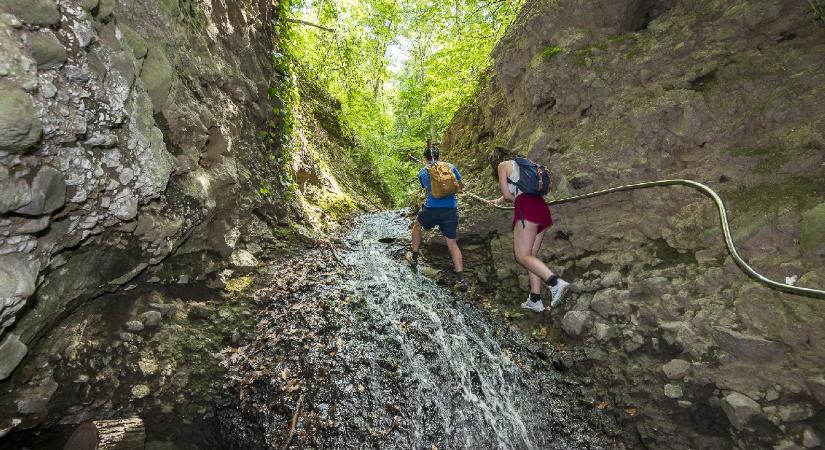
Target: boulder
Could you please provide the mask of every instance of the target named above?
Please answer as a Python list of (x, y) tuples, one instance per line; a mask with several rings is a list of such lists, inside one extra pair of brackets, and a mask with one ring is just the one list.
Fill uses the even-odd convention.
[(98, 6), (99, 2), (98, 0), (81, 0), (80, 4), (83, 9), (90, 12), (94, 10)]
[(800, 228), (800, 248), (805, 255), (810, 256), (821, 256), (825, 255), (825, 239), (822, 238), (825, 236), (825, 202), (824, 202), (803, 213)]
[(761, 413), (761, 408), (758, 403), (745, 395), (737, 392), (732, 392), (721, 400), (721, 406), (728, 419), (737, 430), (741, 430), (748, 422), (752, 417)]
[(590, 324), (592, 320), (592, 314), (588, 311), (569, 311), (563, 317), (561, 325), (563, 330), (572, 337), (579, 337), (586, 333), (589, 329)]
[(629, 296), (629, 292), (627, 291), (610, 288), (599, 291), (595, 294), (590, 304), (590, 308), (601, 316), (607, 318), (616, 317), (624, 319), (630, 314), (630, 306), (628, 302)]
[(252, 253), (248, 251), (243, 249), (239, 249), (232, 253), (230, 260), (231, 265), (237, 268), (248, 268), (246, 269), (257, 267), (259, 263), (256, 257)]
[(66, 61), (67, 55), (62, 43), (56, 37), (53, 33), (48, 31), (34, 34), (29, 38), (28, 45), (33, 58), (36, 62), (39, 70), (46, 70), (58, 68)]
[(31, 199), (30, 189), (25, 180), (20, 179), (16, 179), (10, 174), (5, 166), (0, 165), (0, 214), (5, 214), (6, 212), (14, 210), (29, 203)]
[(158, 311), (147, 311), (141, 315), (143, 326), (149, 328), (158, 326), (161, 322), (162, 318), (162, 313)]
[(779, 363), (784, 359), (784, 355), (786, 351), (786, 346), (781, 343), (743, 334), (721, 326), (714, 326), (712, 332), (712, 337), (718, 346), (738, 359), (759, 363)]
[(116, 5), (116, 0), (99, 0), (96, 17), (98, 19), (105, 19), (109, 17), (113, 12)]
[(32, 182), (31, 191), (31, 201), (23, 207), (19, 208), (15, 211), (21, 214), (32, 215), (39, 215), (51, 213), (64, 205), (66, 193), (66, 185), (62, 173), (51, 167), (44, 166), (39, 169)]
[(123, 38), (128, 46), (132, 49), (133, 54), (136, 59), (141, 59), (147, 55), (148, 50), (148, 46), (144, 38), (133, 29), (125, 24), (119, 24), (118, 26), (122, 33)]
[(166, 104), (171, 88), (173, 80), (173, 71), (170, 63), (161, 47), (152, 47), (148, 52), (140, 73), (140, 77), (149, 94), (155, 112), (159, 112)]
[(17, 336), (11, 333), (7, 333), (0, 342), (0, 380), (6, 379), (20, 363), (27, 353), (27, 346), (21, 342)]
[(7, 151), (13, 153), (22, 153), (36, 144), (40, 139), (42, 131), (42, 126), (29, 94), (19, 88), (0, 85), (0, 151)]
[(820, 437), (814, 430), (807, 426), (803, 433), (803, 438), (802, 443), (805, 448), (817, 448), (822, 445), (822, 441)]
[(16, 402), (18, 412), (24, 414), (45, 414), (48, 410), (48, 405), (49, 401), (57, 390), (58, 385), (53, 378), (49, 377), (39, 385), (27, 388), (18, 393), (18, 398)]
[(60, 20), (61, 16), (56, 3), (54, 0), (3, 0), (9, 11), (25, 23), (40, 26), (48, 26), (57, 24)]
[(662, 370), (665, 375), (669, 379), (680, 379), (684, 377), (689, 372), (691, 365), (689, 362), (681, 359), (674, 359), (667, 363), (662, 366)]

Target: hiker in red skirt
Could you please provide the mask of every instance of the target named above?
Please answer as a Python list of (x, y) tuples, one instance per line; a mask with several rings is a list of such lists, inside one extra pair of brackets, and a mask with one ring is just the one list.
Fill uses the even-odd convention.
[(546, 231), (552, 224), (551, 212), (543, 197), (549, 190), (550, 181), (547, 169), (523, 157), (501, 160), (507, 157), (508, 151), (498, 146), (491, 157), (493, 175), (498, 181), (502, 196), (489, 203), (499, 205), (507, 201), (514, 202), (515, 208), (513, 220), (515, 257), (518, 263), (528, 270), (530, 286), (530, 297), (520, 306), (540, 313), (544, 308), (541, 293), (542, 284), (548, 284), (551, 295), (551, 308), (561, 304), (570, 285), (554, 273), (537, 256)]

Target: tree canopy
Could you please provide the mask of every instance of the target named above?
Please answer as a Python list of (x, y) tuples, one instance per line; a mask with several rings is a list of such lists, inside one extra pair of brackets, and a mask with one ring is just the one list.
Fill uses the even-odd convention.
[(412, 182), (416, 165), (408, 156), (419, 156), (428, 138), (439, 141), (453, 115), (475, 90), (479, 77), (491, 62), (491, 51), (515, 16), (523, 0), (459, 0), (445, 1), (423, 0), (292, 0), (289, 6), (289, 25), (288, 50), (302, 76), (315, 80), (341, 102), (341, 122), (356, 140), (363, 161), (377, 167), (398, 202), (402, 202), (417, 186)]

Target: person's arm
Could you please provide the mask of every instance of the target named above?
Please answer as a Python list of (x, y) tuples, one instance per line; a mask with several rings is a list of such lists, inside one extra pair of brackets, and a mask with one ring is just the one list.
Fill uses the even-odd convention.
[(515, 196), (509, 191), (509, 184), (507, 179), (509, 175), (510, 169), (512, 166), (512, 162), (508, 160), (500, 163), (497, 168), (499, 181), (499, 185), (502, 196), (492, 202), (497, 205), (507, 201), (515, 202)]
[(459, 183), (459, 192), (463, 192), (465, 186), (460, 173), (457, 168), (453, 165), (452, 170), (453, 172), (456, 177), (456, 178)]

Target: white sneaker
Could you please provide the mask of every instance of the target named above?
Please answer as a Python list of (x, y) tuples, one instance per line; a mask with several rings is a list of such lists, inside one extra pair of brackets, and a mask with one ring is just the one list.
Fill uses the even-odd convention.
[(551, 298), (551, 307), (555, 307), (561, 304), (564, 300), (565, 295), (569, 289), (569, 283), (559, 278), (555, 286), (550, 286)]
[(541, 299), (535, 302), (531, 301), (529, 297), (526, 301), (521, 304), (521, 307), (527, 309), (531, 310), (535, 312), (544, 312), (545, 308)]

